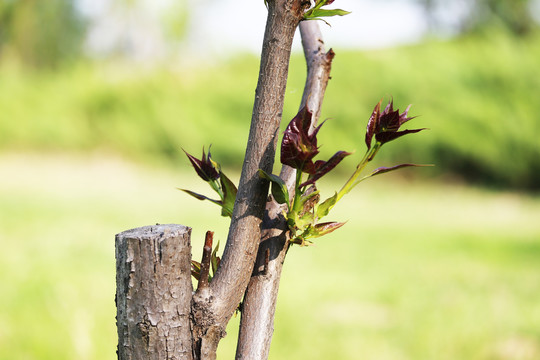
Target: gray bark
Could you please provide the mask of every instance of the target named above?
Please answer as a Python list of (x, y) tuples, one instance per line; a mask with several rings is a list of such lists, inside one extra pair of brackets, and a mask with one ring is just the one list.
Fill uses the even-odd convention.
[[(290, 239), (285, 219), (282, 214), (283, 207), (272, 201), (267, 203), (260, 245), (256, 264), (245, 295), (236, 354), (237, 359), (255, 360), (268, 358), (273, 331), (276, 304), (282, 270)], [(326, 53), (317, 21), (305, 21), (300, 24), (300, 29), (307, 66), (307, 77), (300, 108), (307, 104), (309, 109), (314, 112), (312, 128), (319, 117), (322, 102), (329, 78), (332, 60), (334, 56), (332, 49)], [(288, 185), (290, 194), (294, 193), (295, 170), (287, 166), (283, 166), (280, 176)]]
[(190, 262), (191, 261), (190, 228), (179, 225), (156, 225), (129, 230), (116, 235), (116, 289), (118, 344), (118, 358), (123, 360), (140, 359), (151, 360), (176, 359), (192, 359), (192, 341), (190, 321), (192, 290)]

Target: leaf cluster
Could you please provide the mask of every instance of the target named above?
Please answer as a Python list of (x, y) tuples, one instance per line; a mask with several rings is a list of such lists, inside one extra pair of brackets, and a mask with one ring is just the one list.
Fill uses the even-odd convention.
[(334, 169), (344, 158), (352, 153), (344, 151), (337, 151), (328, 161), (312, 160), (318, 154), (317, 135), (322, 125), (313, 128), (313, 113), (306, 107), (302, 108), (296, 116), (291, 120), (284, 133), (281, 148), (281, 163), (293, 167), (297, 172), (293, 198), (290, 200), (289, 192), (282, 179), (275, 175), (268, 174), (259, 169), (260, 176), (270, 181), (272, 195), (277, 202), (287, 206), (286, 216), (288, 225), (293, 235), (290, 242), (302, 245), (311, 244), (308, 239), (323, 236), (343, 226), (343, 222), (320, 222), (343, 196), (362, 181), (370, 177), (406, 167), (417, 166), (424, 166), (409, 163), (388, 167), (380, 167), (368, 175), (358, 179), (367, 164), (372, 161), (382, 145), (409, 133), (415, 133), (425, 129), (400, 130), (401, 125), (413, 118), (408, 116), (409, 107), (401, 114), (393, 109), (392, 99), (383, 111), (379, 110), (382, 100), (376, 105), (368, 121), (365, 138), (367, 150), (364, 156), (349, 179), (343, 186), (341, 190), (320, 203), (320, 194), (316, 186), (316, 181)]
[[(416, 133), (426, 129), (410, 129), (401, 130), (401, 126), (413, 118), (408, 116), (410, 106), (402, 113), (393, 109), (393, 100), (389, 101), (386, 107), (381, 111), (382, 99), (376, 105), (368, 120), (365, 136), (366, 152), (349, 178), (339, 191), (335, 191), (333, 195), (322, 201), (316, 182), (337, 167), (345, 157), (353, 154), (342, 150), (338, 151), (327, 160), (314, 160), (319, 153), (317, 136), (324, 122), (317, 126), (314, 125), (313, 113), (305, 105), (290, 122), (284, 132), (281, 147), (281, 163), (296, 169), (296, 177), (293, 192), (289, 192), (284, 180), (277, 175), (271, 174), (259, 169), (259, 177), (270, 182), (270, 190), (274, 200), (285, 207), (284, 213), (291, 235), (291, 243), (303, 246), (313, 243), (308, 239), (316, 238), (331, 233), (346, 223), (334, 221), (322, 222), (339, 200), (361, 182), (371, 177), (407, 167), (426, 166), (408, 163), (387, 167), (380, 167), (367, 175), (360, 177), (367, 164), (371, 162), (384, 144), (411, 133)], [(237, 191), (236, 187), (222, 171), (219, 165), (211, 159), (210, 148), (207, 155), (203, 149), (202, 159), (198, 159), (185, 152), (199, 177), (208, 183), (220, 195), (220, 200), (215, 200), (189, 190), (180, 189), (200, 200), (208, 200), (222, 207), (222, 216), (231, 216)], [(200, 270), (200, 264), (193, 262), (195, 275)]]
[(328, 24), (322, 17), (343, 16), (348, 14), (351, 12), (340, 9), (322, 9), (322, 7), (328, 5), (332, 4), (335, 0), (317, 0), (311, 8), (307, 10), (304, 14), (304, 20), (321, 20)]
[(199, 160), (184, 150), (184, 151), (199, 177), (209, 184), (214, 191), (220, 196), (219, 201), (186, 189), (178, 189), (185, 192), (199, 200), (208, 200), (222, 208), (221, 215), (231, 217), (237, 192), (237, 187), (223, 172), (220, 165), (211, 159), (210, 147), (208, 150), (208, 155), (205, 154), (204, 148), (203, 147), (202, 158)]

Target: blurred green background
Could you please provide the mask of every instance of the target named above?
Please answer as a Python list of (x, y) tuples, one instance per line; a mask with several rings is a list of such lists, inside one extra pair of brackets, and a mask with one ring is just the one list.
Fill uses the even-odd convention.
[[(402, 162), (431, 163), (436, 167), (402, 171), (367, 181), (342, 201), (331, 218), (348, 221), (346, 226), (308, 248), (293, 248), (288, 256), (279, 297), (271, 359), (540, 359), (540, 224), (540, 120), (538, 110), (540, 87), (540, 38), (537, 1), (476, 0), (462, 3), (466, 11), (450, 23), (445, 1), (387, 1), (388, 6), (404, 2), (422, 12), (426, 26), (420, 41), (376, 49), (334, 48), (336, 55), (321, 117), (329, 119), (320, 132), (321, 159), (339, 150), (357, 151), (320, 185), (326, 196), (338, 188), (364, 152), (364, 130), (372, 108), (383, 97), (392, 97), (400, 110), (412, 103), (413, 127), (428, 127), (429, 131), (408, 136), (384, 146), (374, 166), (388, 166)], [(200, 156), (201, 147), (211, 144), (213, 156), (237, 181), (247, 136), (258, 69), (258, 56), (248, 51), (232, 51), (235, 55), (221, 56), (196, 53), (189, 44), (192, 24), (206, 15), (191, 2), (169, 1), (153, 24), (159, 24), (163, 51), (140, 58), (136, 46), (142, 35), (131, 37), (133, 28), (152, 32), (152, 27), (126, 21), (144, 6), (144, 0), (99, 1), (101, 12), (90, 12), (87, 1), (49, 0), (0, 0), (0, 240), (5, 250), (0, 254), (0, 359), (111, 359), (116, 358), (114, 233), (152, 223), (179, 223), (193, 227), (193, 254), (198, 259), (205, 231), (211, 229), (224, 242), (228, 223), (211, 204), (201, 203), (175, 190), (177, 186), (211, 194), (190, 168), (181, 148)], [(305, 78), (303, 54), (295, 52), (292, 57), (282, 126), (297, 112)], [(220, 358), (233, 358), (238, 319), (233, 319), (220, 350)], [(107, 50), (100, 48), (117, 32), (110, 22), (125, 30)], [(206, 6), (218, 6), (215, 1), (205, 0)]]

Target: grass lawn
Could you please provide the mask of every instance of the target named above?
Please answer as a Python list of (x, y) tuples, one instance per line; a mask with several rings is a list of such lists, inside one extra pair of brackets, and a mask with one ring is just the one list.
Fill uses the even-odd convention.
[[(284, 270), (270, 359), (430, 359), (540, 359), (540, 197), (508, 192), (495, 192), (444, 182), (418, 182), (390, 174), (365, 182), (338, 205), (332, 218), (349, 221), (345, 227), (326, 237), (317, 240), (313, 248), (291, 248)], [(116, 339), (114, 296), (115, 286), (114, 234), (130, 228), (157, 223), (179, 223), (193, 227), (194, 256), (198, 259), (205, 231), (211, 229), (224, 243), (228, 223), (214, 205), (197, 201), (174, 189), (180, 186), (203, 192), (207, 190), (191, 170), (137, 165), (107, 154), (89, 156), (20, 154), (7, 153), (0, 156), (0, 274), (2, 281), (0, 300), (0, 359), (115, 359)], [(221, 342), (220, 359), (232, 359), (238, 319), (232, 319), (228, 337)], [(329, 179), (325, 193), (329, 195), (336, 188), (335, 179)]]

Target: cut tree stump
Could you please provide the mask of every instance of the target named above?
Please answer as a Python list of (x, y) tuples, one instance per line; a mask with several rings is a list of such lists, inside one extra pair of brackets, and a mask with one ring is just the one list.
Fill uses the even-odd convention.
[(126, 231), (116, 235), (116, 292), (118, 343), (118, 358), (122, 360), (141, 359), (149, 360), (176, 359), (192, 359), (192, 338), (190, 326), (191, 301), (192, 297), (190, 228), (184, 225), (163, 225), (147, 226)]

